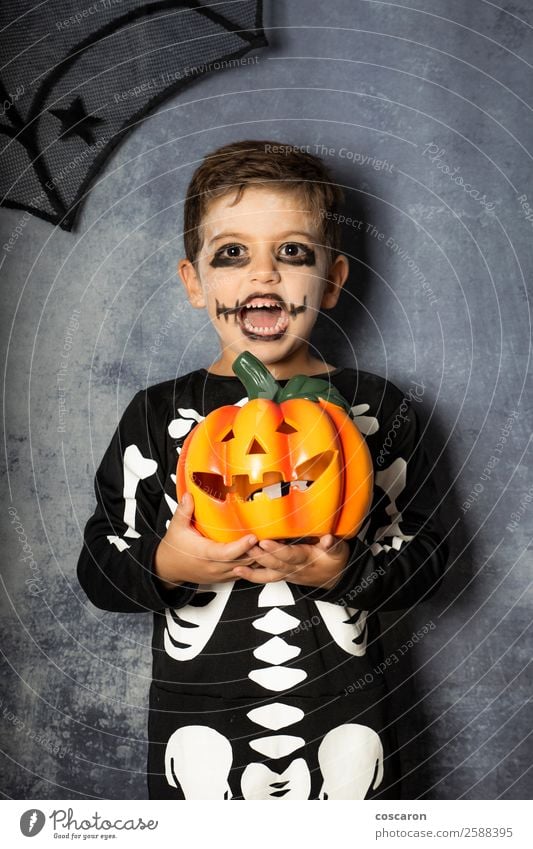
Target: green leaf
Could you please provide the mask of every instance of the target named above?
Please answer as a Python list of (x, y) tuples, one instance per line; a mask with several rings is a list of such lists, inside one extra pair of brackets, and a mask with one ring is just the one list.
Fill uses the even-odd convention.
[(305, 398), (317, 402), (320, 397), (341, 407), (349, 414), (350, 412), (350, 406), (346, 400), (333, 384), (325, 380), (311, 376), (299, 375), (290, 379), (285, 386), (280, 392), (277, 399), (279, 402), (294, 398)]

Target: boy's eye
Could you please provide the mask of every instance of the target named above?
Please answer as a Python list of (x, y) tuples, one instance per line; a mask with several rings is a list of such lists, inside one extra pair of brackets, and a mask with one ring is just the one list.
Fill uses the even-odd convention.
[(247, 263), (248, 259), (246, 249), (243, 245), (237, 244), (228, 244), (219, 248), (215, 253), (210, 263), (211, 267), (221, 267), (231, 265)]
[(278, 253), (281, 259), (298, 264), (313, 265), (315, 262), (315, 253), (313, 249), (305, 244), (297, 243), (286, 243), (281, 246)]
[(231, 245), (226, 247), (221, 250), (221, 255), (227, 256), (233, 258), (237, 258), (241, 256), (243, 251), (242, 246), (238, 245)]
[(280, 253), (283, 255), (292, 257), (301, 255), (305, 253), (304, 246), (297, 243), (288, 243), (280, 247)]

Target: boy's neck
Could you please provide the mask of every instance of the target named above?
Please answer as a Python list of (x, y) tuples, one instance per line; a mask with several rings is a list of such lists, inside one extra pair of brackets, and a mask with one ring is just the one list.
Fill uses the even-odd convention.
[[(313, 375), (324, 374), (335, 369), (336, 367), (310, 355), (307, 349), (303, 351), (300, 349), (290, 356), (283, 360), (266, 365), (276, 380), (280, 380), (287, 379), (298, 374)], [(232, 363), (235, 357), (231, 355), (227, 357), (223, 355), (207, 369), (208, 373), (229, 376), (235, 376), (232, 367)]]

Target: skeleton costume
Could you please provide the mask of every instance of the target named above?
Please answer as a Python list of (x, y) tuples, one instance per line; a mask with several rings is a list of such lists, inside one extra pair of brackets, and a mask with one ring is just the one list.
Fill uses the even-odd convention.
[(78, 565), (78, 578), (89, 599), (101, 609), (124, 612), (154, 612), (153, 679), (150, 692), (148, 776), (149, 797), (164, 799), (345, 799), (400, 798), (398, 755), (394, 730), (388, 718), (386, 683), (376, 669), (384, 661), (377, 612), (407, 608), (430, 596), (440, 584), (448, 555), (437, 513), (438, 498), (420, 438), (420, 424), (409, 398), (383, 377), (342, 367), (325, 374), (350, 404), (352, 418), (364, 435), (372, 457), (375, 476), (372, 508), (358, 536), (350, 540), (350, 560), (335, 588), (327, 590), (281, 581), (258, 586), (242, 579), (233, 582), (199, 585), (186, 583), (168, 592), (153, 572), (154, 553), (176, 507), (175, 474), (178, 455), (189, 431), (214, 409), (226, 404), (246, 403), (239, 378), (208, 373), (204, 368), (138, 393), (128, 407), (96, 474), (97, 509), (85, 528), (85, 543)]

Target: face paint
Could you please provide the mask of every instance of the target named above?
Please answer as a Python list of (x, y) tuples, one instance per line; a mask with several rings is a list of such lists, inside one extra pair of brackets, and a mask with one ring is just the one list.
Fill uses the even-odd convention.
[(292, 253), (279, 255), (279, 261), (292, 265), (313, 267), (316, 263), (315, 251), (307, 245), (298, 243), (287, 243), (281, 247), (287, 249), (296, 249), (301, 252), (296, 254)]
[(239, 245), (227, 245), (216, 251), (210, 262), (211, 268), (234, 267), (240, 268), (248, 264), (249, 258), (246, 254), (236, 255), (229, 253), (232, 251), (244, 251), (243, 247)]
[[(237, 299), (234, 307), (228, 307), (216, 299), (216, 318), (219, 319), (222, 315), (227, 323), (230, 314), (234, 316), (234, 322), (237, 323), (238, 319), (238, 314), (245, 305)], [(297, 305), (290, 303), (287, 307), (283, 302), (272, 295), (268, 295), (269, 298), (274, 300), (293, 318), (307, 310), (307, 295), (303, 295), (303, 304)], [(263, 296), (259, 293), (251, 297), (261, 297)], [(247, 302), (253, 299), (248, 297)]]
[[(280, 251), (276, 257), (279, 262), (294, 266), (306, 266), (311, 267), (316, 264), (316, 258), (315, 251), (307, 245), (299, 243), (293, 242), (281, 245)], [(211, 268), (232, 267), (241, 268), (247, 265), (250, 261), (250, 256), (246, 253), (246, 249), (243, 245), (235, 244), (228, 244), (217, 250), (209, 263)], [(285, 250), (289, 253), (280, 253)]]
[(203, 220), (203, 246), (196, 265), (196, 286), (202, 286), (203, 302), (216, 329), (223, 353), (216, 369), (231, 374), (231, 363), (236, 355), (251, 346), (265, 363), (282, 362), (297, 354), (303, 359), (308, 359), (305, 353), (311, 332), (321, 308), (328, 279), (328, 258), (316, 217), (305, 205), (296, 192), (251, 186), (246, 188), (237, 204), (232, 193), (211, 200)]

